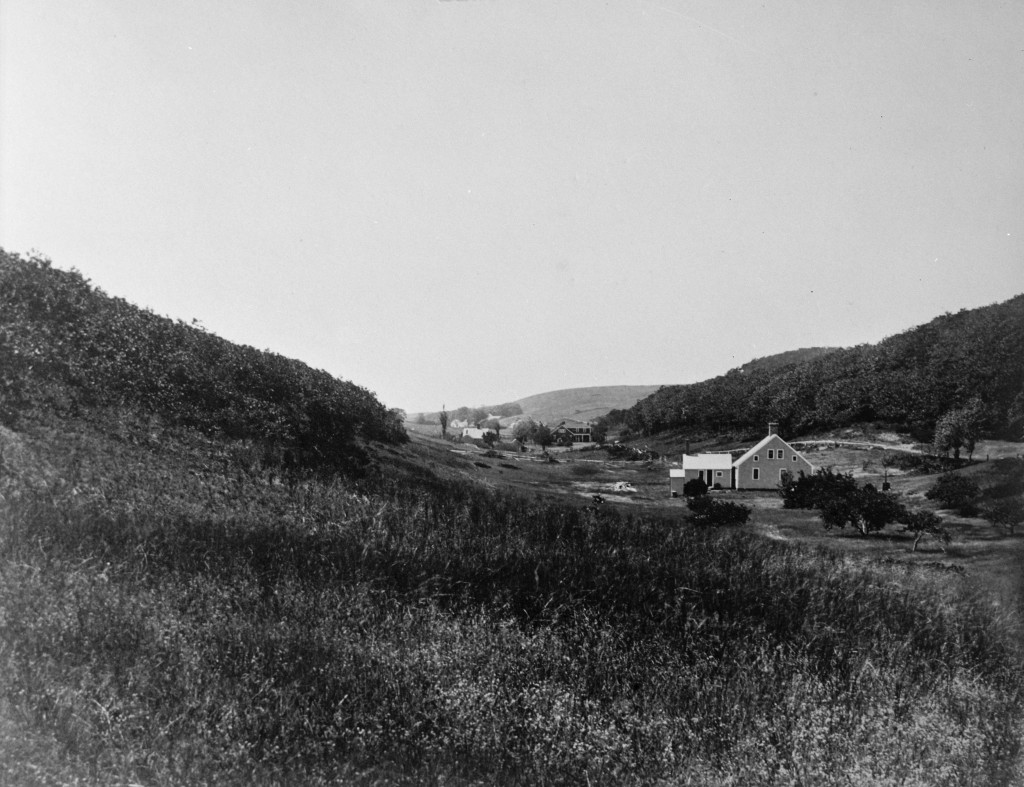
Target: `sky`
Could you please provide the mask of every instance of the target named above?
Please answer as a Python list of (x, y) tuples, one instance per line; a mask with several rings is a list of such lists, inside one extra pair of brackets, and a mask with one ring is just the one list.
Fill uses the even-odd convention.
[(0, 4), (0, 245), (8, 252), (45, 254), (57, 268), (76, 268), (105, 292), (244, 344), (293, 357), (374, 391), (385, 404), (414, 412), (500, 403), (551, 390), (583, 386), (671, 384), (702, 380), (759, 357), (795, 348), (872, 343), (943, 314), (999, 302), (1024, 291), (1024, 2), (992, 0), (781, 2), (526, 0), (388, 1), (3, 0)]

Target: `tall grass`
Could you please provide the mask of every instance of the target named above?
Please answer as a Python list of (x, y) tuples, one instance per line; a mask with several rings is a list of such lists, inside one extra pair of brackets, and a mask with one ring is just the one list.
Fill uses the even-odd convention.
[(39, 444), (55, 472), (20, 478), (8, 467), (0, 535), (0, 688), (10, 714), (55, 737), (59, 763), (5, 763), (8, 778), (71, 779), (172, 784), (474, 781), (522, 783), (999, 784), (1012, 781), (1019, 737), (1020, 665), (1005, 626), (989, 605), (952, 579), (894, 566), (862, 565), (826, 552), (802, 550), (736, 533), (702, 532), (682, 522), (551, 504), (432, 479), (425, 474), (348, 482), (335, 478), (273, 484), (224, 448), (187, 440), (154, 448), (70, 433)]

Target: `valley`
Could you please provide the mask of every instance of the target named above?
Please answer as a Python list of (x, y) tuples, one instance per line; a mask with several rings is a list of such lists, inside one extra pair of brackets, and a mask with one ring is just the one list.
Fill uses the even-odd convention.
[[(442, 439), (438, 425), (405, 422), (366, 389), (269, 352), (244, 347), (109, 297), (76, 274), (4, 253), (0, 267), (0, 782), (19, 785), (126, 784), (793, 784), (924, 784), (1007, 785), (1019, 783), (1024, 702), (1020, 616), (1021, 536), (984, 520), (940, 509), (928, 494), (954, 465), (962, 488), (998, 489), (1010, 515), (1019, 492), (1015, 444), (990, 433), (960, 435), (992, 461), (968, 463), (940, 457), (891, 425), (800, 432), (812, 463), (837, 469), (852, 501), (881, 499), (864, 485), (884, 479), (906, 511), (936, 513), (951, 542), (914, 539), (895, 524), (863, 537), (854, 528), (823, 530), (821, 510), (785, 509), (775, 492), (710, 492), (708, 511), (726, 499), (751, 509), (743, 524), (717, 526), (668, 493), (669, 461), (685, 450), (733, 450), (751, 446), (749, 431), (640, 430), (617, 423), (619, 443), (578, 450)], [(996, 402), (1012, 425), (1013, 396)]]

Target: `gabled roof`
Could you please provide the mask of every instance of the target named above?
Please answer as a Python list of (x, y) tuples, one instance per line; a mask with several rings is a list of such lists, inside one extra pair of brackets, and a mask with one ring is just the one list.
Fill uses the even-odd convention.
[(778, 439), (786, 448), (798, 454), (798, 452), (776, 433), (773, 433), (768, 435), (738, 458), (733, 464), (737, 466), (765, 447), (770, 442), (774, 439)]
[(712, 469), (721, 470), (730, 469), (733, 465), (731, 454), (725, 453), (720, 454), (713, 454), (683, 455), (683, 469)]

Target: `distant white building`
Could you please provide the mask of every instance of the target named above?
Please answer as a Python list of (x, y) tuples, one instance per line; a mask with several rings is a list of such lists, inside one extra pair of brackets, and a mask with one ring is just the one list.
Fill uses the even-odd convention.
[(465, 427), (462, 431), (462, 437), (472, 439), (483, 439), (485, 434), (491, 433), (492, 434), (496, 434), (495, 430), (491, 428), (485, 428)]

